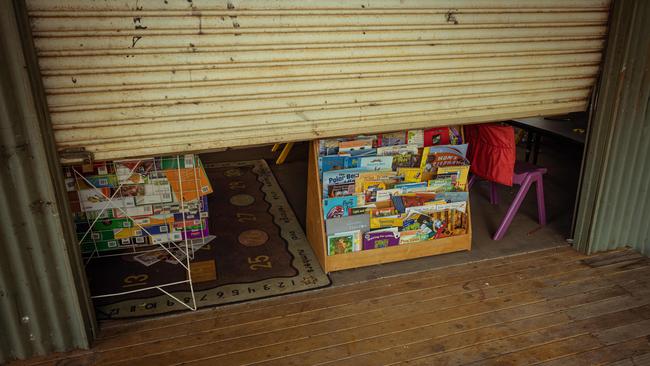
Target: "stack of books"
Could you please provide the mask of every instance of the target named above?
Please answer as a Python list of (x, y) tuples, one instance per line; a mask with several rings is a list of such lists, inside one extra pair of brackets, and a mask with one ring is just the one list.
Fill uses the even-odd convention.
[(83, 253), (103, 252), (127, 248), (140, 247), (190, 240), (204, 239), (209, 235), (207, 195), (214, 192), (199, 157), (191, 154), (183, 156), (155, 157), (132, 160), (97, 162), (89, 166), (71, 166), (64, 168), (64, 172), (69, 201), (73, 212), (77, 235)]
[(319, 171), (322, 182), (323, 212), (327, 237), (328, 255), (332, 255), (415, 243), (467, 233), (467, 203), (468, 199), (467, 184), (469, 165), (466, 155), (468, 145), (463, 143), (460, 128), (451, 126), (420, 130), (412, 130), (373, 135), (359, 135), (319, 141)]

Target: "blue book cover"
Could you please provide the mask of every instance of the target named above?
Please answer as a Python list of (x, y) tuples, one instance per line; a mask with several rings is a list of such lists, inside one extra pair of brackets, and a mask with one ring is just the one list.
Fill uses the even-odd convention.
[(395, 184), (394, 188), (403, 190), (402, 191), (402, 193), (406, 193), (417, 192), (426, 190), (427, 184), (426, 182), (415, 182), (413, 183), (405, 183)]
[(328, 171), (347, 169), (355, 168), (359, 167), (359, 158), (349, 156), (333, 155), (325, 156), (319, 157), (319, 166), (321, 174)]
[(357, 196), (342, 196), (340, 197), (327, 198), (323, 200), (323, 206), (324, 218), (326, 219), (349, 216), (351, 208), (356, 207), (358, 199)]
[(358, 158), (359, 160), (359, 167), (369, 170), (383, 171), (386, 170), (392, 170), (393, 156), (373, 156), (369, 157), (362, 157)]
[(358, 178), (359, 174), (367, 170), (362, 169), (355, 168), (351, 169), (335, 170), (331, 171), (323, 172), (322, 181), (323, 190), (322, 197), (328, 197), (328, 187), (331, 185), (337, 185), (350, 183), (354, 183), (357, 178)]

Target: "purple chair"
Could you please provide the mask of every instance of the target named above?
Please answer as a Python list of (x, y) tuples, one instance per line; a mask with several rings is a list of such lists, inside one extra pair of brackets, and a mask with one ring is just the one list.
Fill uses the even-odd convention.
[[(516, 161), (514, 169), (513, 180), (513, 184), (521, 185), (505, 216), (493, 237), (493, 241), (502, 239), (530, 188), (533, 183), (536, 183), (538, 218), (540, 225), (546, 225), (546, 213), (544, 201), (543, 176), (548, 170), (526, 162)], [(491, 186), (490, 204), (498, 204), (497, 182), (490, 182)], [(470, 190), (472, 186), (479, 177), (472, 175), (468, 184)]]

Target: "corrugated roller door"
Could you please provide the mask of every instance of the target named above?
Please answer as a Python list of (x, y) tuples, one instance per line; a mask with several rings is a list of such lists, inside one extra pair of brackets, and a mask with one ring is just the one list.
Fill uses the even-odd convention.
[(284, 0), (234, 1), (146, 0), (98, 1), (75, 0), (28, 0), (32, 27), (58, 148), (86, 148), (99, 159), (211, 149), (366, 132), (377, 132), (454, 123), (467, 123), (584, 110), (600, 65), (609, 7), (609, 0), (452, 0), (446, 1), (424, 0)]

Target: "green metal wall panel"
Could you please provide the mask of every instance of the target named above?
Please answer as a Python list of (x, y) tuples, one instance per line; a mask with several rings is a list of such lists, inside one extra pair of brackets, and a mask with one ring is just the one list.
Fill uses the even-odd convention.
[(41, 81), (29, 48), (24, 48), (21, 39), (30, 39), (28, 34), (20, 33), (18, 29), (24, 29), (25, 13), (20, 2), (2, 1), (0, 5), (0, 279), (0, 364), (12, 359), (72, 349), (87, 347), (94, 323), (86, 293), (87, 289), (77, 246), (66, 243), (75, 243), (62, 186), (61, 173), (48, 124), (45, 110), (33, 83)]
[(614, 5), (604, 67), (587, 149), (575, 236), (579, 250), (590, 253), (628, 246), (650, 256), (650, 194), (648, 190), (650, 178), (650, 36), (650, 2), (643, 0), (618, 0)]

